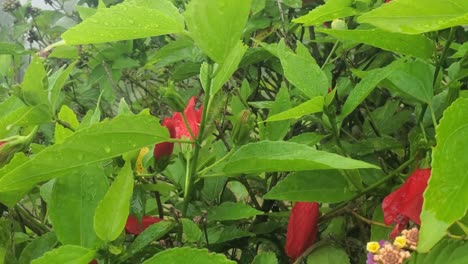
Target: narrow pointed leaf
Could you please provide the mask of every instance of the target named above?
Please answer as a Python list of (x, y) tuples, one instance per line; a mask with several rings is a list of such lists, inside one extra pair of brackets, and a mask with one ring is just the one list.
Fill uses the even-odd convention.
[(98, 237), (104, 241), (110, 242), (116, 239), (123, 230), (129, 213), (130, 205), (130, 201), (133, 191), (134, 180), (133, 177), (133, 173), (130, 162), (127, 162), (121, 170), (102, 200), (98, 203), (94, 216), (94, 229)]
[(19, 166), (12, 166), (6, 165), (4, 168), (4, 174), (0, 176), (0, 193), (22, 189), (30, 187), (38, 183), (65, 175), (76, 168), (106, 160), (130, 151), (136, 150), (149, 145), (165, 141), (169, 138), (167, 130), (160, 125), (157, 119), (149, 115), (139, 115), (137, 116), (120, 116), (113, 119), (92, 125), (76, 132), (65, 140), (63, 144), (58, 144), (48, 147)]
[(410, 35), (399, 33), (385, 31), (376, 29), (366, 30), (351, 30), (317, 29), (318, 32), (322, 32), (342, 40), (354, 41), (355, 42), (362, 43), (397, 53), (416, 57), (424, 59), (427, 59), (431, 57), (435, 49), (434, 43), (428, 38), (422, 35)]
[(315, 170), (338, 169), (379, 168), (374, 165), (365, 162), (344, 157), (336, 154), (323, 151), (319, 151), (312, 147), (292, 142), (276, 141), (262, 141), (245, 145), (235, 152), (227, 162), (223, 168), (224, 172), (229, 174), (269, 172), (278, 171), (296, 171)]
[(324, 98), (321, 96), (317, 96), (297, 106), (285, 111), (268, 117), (264, 122), (278, 121), (292, 119), (297, 119), (307, 115), (323, 111)]

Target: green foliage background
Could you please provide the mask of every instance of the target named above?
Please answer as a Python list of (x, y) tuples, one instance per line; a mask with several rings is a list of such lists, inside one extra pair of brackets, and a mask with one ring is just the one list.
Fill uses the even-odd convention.
[[(367, 241), (386, 239), (392, 227), (374, 224), (382, 222), (381, 201), (417, 167), (432, 167), (432, 174), (424, 196), (418, 252), (414, 253), (408, 263), (464, 263), (468, 261), (466, 252), (468, 195), (467, 127), (468, 123), (468, 46), (467, 41), (468, 1), (394, 0), (389, 3), (379, 0), (242, 0), (236, 1), (224, 0), (79, 0), (71, 11), (67, 0), (47, 0), (51, 10), (41, 10), (14, 0), (4, 0), (0, 29), (0, 141), (10, 142), (0, 147), (0, 263), (88, 263), (94, 259), (101, 263), (289, 263), (284, 251), (285, 232), (292, 201), (321, 202), (318, 245), (303, 259), (308, 263), (365, 263)], [(197, 106), (204, 105), (199, 136), (194, 139), (172, 140), (160, 121), (178, 110), (175, 100), (187, 101), (197, 95)], [(124, 233), (124, 227), (129, 213), (140, 219), (145, 215), (164, 216), (164, 221), (154, 224), (137, 236)], [(159, 172), (152, 156), (154, 145), (165, 141), (177, 142), (168, 166)], [(146, 147), (151, 150), (136, 164), (139, 150)]]

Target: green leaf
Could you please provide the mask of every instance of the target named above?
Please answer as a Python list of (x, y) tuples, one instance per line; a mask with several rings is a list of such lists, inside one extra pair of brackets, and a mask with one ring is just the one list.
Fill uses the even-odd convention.
[[(27, 193), (28, 189), (18, 189), (20, 190), (9, 191), (0, 193), (0, 202), (6, 205), (11, 208), (12, 207)], [(0, 168), (0, 181), (4, 174), (5, 175), (8, 170), (8, 168), (20, 166), (28, 160), (24, 153), (23, 152), (19, 152), (17, 153), (16, 153), (8, 164)]]
[[(391, 229), (376, 225), (371, 225), (371, 234), (370, 241), (374, 241), (387, 240), (391, 231)], [(381, 206), (377, 206), (374, 211), (372, 219), (373, 221), (383, 223), (384, 221), (383, 211)]]
[(130, 204), (130, 200), (132, 196), (134, 181), (132, 168), (130, 162), (126, 162), (124, 166), (119, 173), (102, 200), (99, 203), (96, 208), (94, 216), (94, 230), (99, 238), (107, 242), (115, 240), (120, 234), (124, 228), (129, 212)]
[(236, 45), (231, 50), (227, 55), (226, 59), (222, 63), (218, 65), (218, 69), (215, 72), (214, 78), (212, 79), (211, 92), (211, 96), (214, 96), (224, 84), (230, 78), (237, 68), (244, 54), (248, 47), (244, 45), (242, 41), (238, 41)]
[(51, 121), (51, 117), (48, 105), (44, 104), (33, 106), (24, 106), (19, 108), (14, 111), (9, 113), (3, 117), (0, 121), (0, 125), (5, 125), (0, 128), (0, 134), (8, 134), (8, 132), (14, 128), (23, 126), (27, 126), (43, 124)]
[(202, 235), (202, 231), (200, 229), (192, 220), (184, 218), (181, 219), (181, 220), (183, 227), (183, 232), (187, 241), (190, 242), (195, 242), (199, 241)]
[(50, 77), (49, 80), (49, 87), (48, 96), (49, 102), (52, 108), (52, 113), (56, 114), (55, 113), (56, 109), (59, 107), (58, 102), (59, 97), (61, 89), (62, 89), (70, 75), (72, 70), (74, 69), (74, 67), (78, 61), (76, 61), (72, 63), (66, 68), (64, 66)]
[[(70, 109), (67, 105), (63, 105), (58, 115), (59, 120), (69, 125), (71, 129), (77, 129), (79, 125), (78, 119), (72, 109)], [(55, 128), (54, 138), (55, 140), (55, 144), (59, 144), (64, 142), (65, 138), (73, 134), (73, 131), (68, 128), (64, 127), (62, 124), (56, 123)]]
[(460, 219), (466, 214), (468, 207), (468, 175), (466, 171), (466, 164), (468, 164), (467, 148), (468, 144), (468, 139), (467, 135), (468, 131), (468, 98), (460, 98), (453, 103), (450, 107), (446, 109), (439, 125), (436, 130), (436, 137), (437, 145), (433, 148), (432, 159), (432, 173), (426, 190), (424, 194), (424, 202), (421, 217), (421, 224), (420, 237), (418, 247), (418, 251), (423, 252), (429, 251), (445, 234), (447, 229), (451, 224)]
[(19, 264), (30, 264), (32, 260), (41, 257), (45, 253), (53, 250), (57, 243), (58, 242), (56, 236), (52, 231), (34, 239), (29, 243), (26, 246), (21, 253), (19, 260)]
[(14, 43), (4, 42), (0, 42), (0, 54), (5, 54), (16, 55), (23, 54), (32, 53), (32, 51), (25, 51), (23, 47), (19, 45)]
[[(290, 121), (288, 120), (278, 122), (270, 123), (266, 123), (264, 131), (264, 136), (260, 137), (266, 139), (275, 141), (276, 140), (281, 140), (285, 137), (289, 130), (290, 126)], [(284, 86), (282, 86), (277, 94), (272, 106), (269, 112), (269, 116), (278, 114), (291, 108), (291, 104), (289, 96), (288, 89)]]
[(313, 264), (317, 263), (324, 264), (333, 264), (338, 263), (343, 264), (347, 264), (351, 263), (349, 258), (345, 250), (331, 245), (327, 245), (318, 248), (311, 253), (307, 258), (307, 264)]
[(89, 248), (97, 247), (98, 239), (94, 231), (93, 224), (95, 210), (97, 205), (104, 196), (108, 187), (108, 183), (103, 168), (99, 166), (93, 165), (80, 168), (69, 173), (70, 174), (56, 180), (52, 190), (51, 199), (48, 209), (48, 213), (59, 241), (63, 244), (71, 244)]
[(11, 166), (7, 165), (3, 168), (5, 173), (0, 179), (0, 193), (21, 189), (28, 188), (37, 183), (62, 176), (79, 167), (103, 161), (130, 151), (134, 151), (146, 146), (165, 141), (169, 138), (167, 130), (160, 125), (158, 120), (154, 116), (146, 115), (139, 115), (137, 116), (120, 116), (108, 121), (101, 122), (82, 129), (76, 132), (71, 136), (66, 138), (65, 142), (48, 147), (19, 166)]
[(253, 208), (248, 205), (241, 203), (225, 202), (220, 205), (210, 210), (207, 217), (209, 221), (219, 221), (236, 220), (248, 218), (264, 213)]
[(47, 76), (43, 65), (41, 60), (38, 56), (34, 55), (30, 64), (27, 69), (22, 82), (21, 86), (24, 100), (27, 104), (32, 105), (47, 104), (47, 93), (45, 89), (43, 81)]
[(77, 246), (69, 245), (65, 245), (48, 252), (41, 257), (32, 261), (31, 264), (65, 264), (63, 263), (72, 264), (88, 264), (94, 257), (96, 251)]
[(324, 4), (317, 7), (312, 10), (307, 14), (303, 16), (293, 19), (292, 22), (296, 23), (300, 23), (304, 26), (309, 26), (321, 24), (325, 22), (340, 18), (351, 16), (357, 14), (357, 10), (354, 9), (350, 6), (353, 4), (353, 0), (328, 0)]
[(174, 248), (165, 250), (155, 255), (151, 258), (142, 263), (145, 264), (173, 264), (186, 263), (189, 259), (191, 264), (235, 264), (235, 262), (227, 259), (225, 255), (213, 253), (209, 253), (207, 249), (198, 249), (186, 247), (182, 247), (180, 248)]
[(263, 252), (258, 255), (257, 254), (252, 262), (252, 264), (277, 264), (278, 262), (277, 258), (275, 254), (271, 252)]
[(139, 252), (152, 242), (156, 241), (164, 236), (173, 229), (175, 223), (172, 221), (161, 221), (151, 225), (140, 234), (136, 238), (133, 242), (127, 249), (123, 259), (127, 259), (127, 257), (134, 255)]
[(466, 253), (468, 249), (468, 245), (466, 242), (446, 239), (444, 239), (437, 244), (429, 253), (422, 254), (417, 252), (413, 253), (412, 257), (409, 259), (408, 264), (428, 264), (426, 263), (435, 264), (463, 264), (468, 262), (468, 256)]
[(227, 226), (221, 225), (216, 225), (218, 226), (211, 227), (207, 229), (208, 239), (209, 243), (212, 244), (218, 244), (220, 245), (228, 241), (230, 241), (241, 238), (254, 236), (254, 233), (249, 232), (231, 225)]
[(377, 69), (372, 70), (367, 72), (366, 76), (358, 83), (350, 93), (342, 109), (340, 115), (336, 118), (339, 124), (350, 114), (365, 100), (377, 85), (399, 67), (401, 61), (395, 61), (395, 62), (383, 68)]
[(230, 0), (192, 0), (187, 6), (185, 14), (187, 26), (190, 36), (194, 39), (196, 44), (214, 61), (219, 64), (223, 64), (234, 48), (239, 47), (238, 43), (241, 38), (244, 28), (248, 18), (251, 4), (251, 0), (232, 1)]
[(183, 17), (179, 12), (177, 8), (168, 0), (150, 1), (152, 0), (128, 0), (123, 3), (106, 8), (99, 8), (95, 14), (76, 26), (69, 29), (61, 35), (67, 45), (91, 44), (133, 39), (183, 32), (184, 28), (184, 22)]
[(317, 32), (322, 32), (342, 40), (352, 41), (362, 43), (380, 48), (386, 50), (405, 55), (407, 55), (425, 59), (431, 58), (432, 54), (433, 54), (435, 45), (430, 39), (422, 35), (409, 35), (400, 33), (388, 32), (376, 29), (366, 30), (351, 30), (317, 29)]
[(433, 66), (429, 64), (419, 60), (409, 61), (401, 65), (386, 78), (395, 86), (398, 92), (409, 95), (414, 98), (422, 102), (429, 103), (430, 105), (433, 97), (433, 78), (435, 70)]
[(322, 96), (326, 95), (329, 86), (329, 82), (327, 77), (317, 64), (306, 48), (299, 41), (297, 44), (297, 55), (285, 47), (284, 40), (281, 40), (278, 46), (278, 56), (284, 71), (284, 75), (288, 80), (290, 82), (307, 96), (311, 98), (318, 96)]
[(265, 121), (266, 122), (285, 120), (292, 119), (297, 119), (307, 115), (323, 111), (324, 96), (317, 96), (297, 106), (285, 111), (268, 117)]
[(336, 154), (323, 151), (319, 151), (312, 147), (291, 142), (275, 141), (262, 141), (260, 142), (252, 143), (242, 146), (239, 150), (234, 153), (225, 165), (223, 169), (227, 174), (268, 172), (279, 171), (299, 171), (316, 170), (339, 169), (347, 169), (370, 168), (378, 169), (378, 167), (369, 163), (340, 156)]
[(265, 199), (297, 201), (304, 201), (326, 203), (334, 203), (348, 200), (355, 196), (356, 192), (351, 191), (345, 178), (338, 170), (330, 170), (328, 171), (306, 171), (294, 173), (289, 175), (275, 186), (264, 196)]
[(368, 23), (387, 31), (398, 32), (409, 34), (418, 34), (442, 29), (459, 25), (464, 25), (468, 24), (468, 1), (448, 0), (444, 1), (436, 0), (401, 0), (399, 1), (392, 1), (359, 17), (357, 20), (360, 23)]

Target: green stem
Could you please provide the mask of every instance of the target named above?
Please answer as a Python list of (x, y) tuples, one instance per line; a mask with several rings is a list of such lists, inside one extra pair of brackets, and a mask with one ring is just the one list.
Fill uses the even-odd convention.
[(331, 58), (331, 57), (334, 53), (339, 44), (339, 41), (337, 41), (332, 48), (324, 63), (322, 64), (321, 69), (323, 69), (327, 64)]
[(455, 35), (456, 27), (452, 27), (450, 30), (448, 38), (443, 51), (439, 60), (436, 66), (436, 68), (434, 74), (433, 85), (435, 85), (436, 81), (437, 81), (440, 70), (441, 70), (442, 64), (446, 58), (448, 53), (448, 51), (451, 45), (454, 40)]
[[(212, 98), (211, 93), (212, 74), (213, 70), (212, 65), (209, 65), (208, 70), (208, 75), (209, 77), (207, 83), (203, 108), (202, 115), (198, 137), (196, 138), (193, 153), (191, 164), (186, 182), (191, 183), (196, 176), (196, 172), (198, 160), (199, 153), (200, 151), (207, 120), (207, 117)], [(184, 193), (184, 198), (182, 210), (182, 216), (185, 217), (187, 213), (188, 206), (190, 201), (192, 190), (192, 186), (193, 185), (189, 184), (189, 188), (186, 184), (186, 193)]]
[(430, 111), (433, 124), (435, 130), (437, 128), (438, 124), (437, 125), (437, 120), (435, 116), (434, 110), (431, 103), (430, 105), (429, 103), (429, 107)]
[(228, 158), (234, 153), (234, 149), (231, 149), (227, 154), (209, 166), (206, 167), (202, 170), (198, 172), (199, 175), (203, 175), (210, 170), (215, 167)]

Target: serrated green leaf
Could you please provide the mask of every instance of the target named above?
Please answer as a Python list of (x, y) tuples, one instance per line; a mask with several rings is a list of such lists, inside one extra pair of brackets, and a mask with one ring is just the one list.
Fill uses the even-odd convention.
[(348, 183), (342, 174), (337, 170), (331, 170), (327, 171), (308, 171), (293, 173), (289, 175), (272, 188), (264, 197), (266, 199), (280, 200), (297, 201), (304, 201), (326, 203), (334, 203), (348, 200), (357, 194), (349, 189)]
[(281, 121), (279, 120), (297, 119), (303, 117), (303, 116), (323, 111), (324, 96), (317, 96), (297, 106), (285, 111), (268, 117), (264, 122)]
[(418, 34), (442, 29), (454, 26), (468, 24), (468, 1), (448, 0), (444, 1), (436, 0), (401, 0), (399, 1), (392, 1), (359, 17), (357, 20), (360, 23), (368, 23), (387, 31), (398, 32), (409, 34)]
[(64, 143), (55, 145), (48, 147), (19, 166), (4, 166), (5, 173), (0, 179), (0, 193), (21, 189), (28, 188), (37, 183), (65, 175), (71, 171), (82, 166), (89, 165), (150, 145), (168, 140), (169, 136), (167, 130), (160, 125), (157, 119), (149, 115), (140, 115), (136, 116), (120, 116), (113, 119), (89, 126), (78, 131), (66, 139)]
[(219, 64), (225, 63), (227, 57), (238, 44), (248, 18), (251, 4), (251, 0), (229, 1), (231, 0), (192, 0), (187, 6), (186, 12), (184, 14), (186, 19), (187, 27), (191, 37), (194, 39), (196, 44), (213, 60)]
[(195, 242), (199, 241), (202, 235), (202, 231), (201, 230), (192, 220), (184, 218), (181, 219), (181, 220), (183, 227), (183, 232), (187, 241), (190, 242)]
[(376, 29), (366, 30), (349, 30), (327, 29), (317, 29), (317, 32), (322, 32), (342, 40), (354, 41), (355, 42), (362, 43), (380, 48), (386, 50), (405, 55), (413, 56), (418, 58), (427, 59), (431, 57), (435, 48), (433, 41), (422, 35), (409, 35), (400, 33), (388, 32)]
[(336, 154), (323, 151), (319, 151), (312, 147), (291, 142), (275, 141), (260, 141), (262, 142), (251, 143), (243, 146), (231, 156), (223, 168), (224, 172), (229, 174), (266, 172), (279, 171), (296, 171), (317, 170), (338, 169), (377, 168), (377, 166), (361, 161), (340, 156)]
[(447, 229), (451, 224), (460, 219), (466, 214), (468, 207), (468, 177), (466, 164), (468, 164), (467, 148), (468, 144), (468, 118), (468, 98), (460, 98), (447, 108), (436, 130), (436, 137), (437, 145), (434, 147), (432, 155), (432, 173), (428, 183), (427, 189), (424, 193), (424, 201), (421, 216), (421, 227), (418, 247), (418, 251), (423, 252), (427, 252), (444, 236)]
[(225, 255), (213, 253), (209, 253), (207, 249), (198, 249), (186, 247), (181, 248), (174, 248), (163, 251), (155, 255), (151, 258), (142, 263), (145, 264), (175, 264), (184, 263), (189, 259), (191, 264), (235, 264), (235, 262), (227, 259)]
[(89, 44), (109, 42), (141, 38), (183, 32), (184, 28), (184, 21), (182, 16), (169, 0), (152, 1), (146, 0), (128, 0), (123, 3), (106, 8), (99, 8), (96, 13), (76, 26), (69, 29), (61, 36), (67, 45)]
[[(133, 242), (128, 248), (124, 256), (131, 256), (139, 252), (152, 242), (156, 241), (164, 236), (173, 229), (175, 223), (172, 221), (161, 221), (151, 225), (141, 233), (137, 237)], [(126, 260), (126, 257), (122, 258)]]
[(209, 221), (219, 221), (236, 220), (248, 218), (264, 213), (255, 209), (246, 204), (229, 202), (225, 202), (220, 205), (210, 210), (207, 217)]
[(318, 248), (311, 253), (307, 258), (307, 264), (313, 264), (317, 263), (324, 264), (333, 264), (337, 263), (344, 264), (349, 264), (350, 260), (345, 250), (331, 245), (327, 245)]
[(351, 16), (357, 14), (357, 10), (354, 9), (350, 6), (353, 4), (353, 0), (328, 0), (324, 4), (319, 6), (315, 8), (307, 14), (303, 16), (293, 19), (292, 22), (296, 23), (300, 23), (304, 26), (309, 26), (321, 24), (325, 22), (331, 21), (335, 19), (340, 18)]
[(409, 61), (402, 64), (394, 71), (389, 75), (388, 74), (387, 80), (391, 82), (396, 90), (404, 94), (406, 94), (422, 102), (429, 103), (430, 105), (433, 97), (433, 79), (435, 68), (431, 65), (423, 61), (417, 60)]
[(56, 236), (52, 231), (34, 239), (29, 243), (26, 246), (21, 253), (19, 260), (19, 264), (30, 264), (32, 260), (41, 257), (45, 253), (54, 249), (54, 248), (58, 242)]
[(48, 252), (41, 257), (36, 259), (31, 262), (31, 264), (65, 264), (63, 263), (72, 264), (88, 264), (94, 257), (96, 251), (77, 246), (69, 245), (65, 245)]
[(284, 71), (285, 78), (307, 96), (311, 98), (318, 96), (322, 96), (326, 95), (329, 86), (329, 82), (327, 77), (317, 64), (313, 57), (309, 53), (305, 47), (298, 41), (297, 46), (296, 54), (287, 48), (283, 40), (281, 40), (277, 48), (277, 53)]
[(81, 246), (87, 248), (97, 247), (98, 239), (94, 231), (93, 225), (95, 210), (98, 204), (104, 196), (108, 188), (108, 183), (103, 168), (95, 165), (80, 168), (71, 172), (70, 174), (56, 180), (53, 187), (49, 204), (48, 210), (50, 218), (58, 239), (63, 245), (70, 244)]
[(96, 208), (94, 216), (94, 229), (98, 237), (104, 241), (109, 242), (116, 239), (124, 229), (127, 218), (129, 214), (130, 202), (132, 195), (134, 182), (133, 173), (130, 162), (126, 162), (124, 166), (119, 173), (102, 200), (99, 203)]

